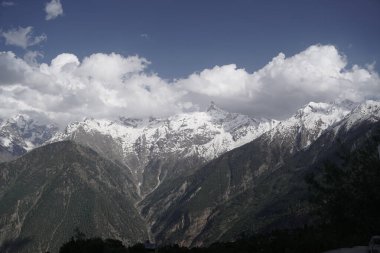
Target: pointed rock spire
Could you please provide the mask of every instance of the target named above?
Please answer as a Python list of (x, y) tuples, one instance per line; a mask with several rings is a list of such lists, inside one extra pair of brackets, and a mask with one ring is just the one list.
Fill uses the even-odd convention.
[(220, 111), (223, 109), (221, 109), (216, 105), (214, 101), (211, 101), (209, 106), (207, 110), (207, 112), (214, 111)]

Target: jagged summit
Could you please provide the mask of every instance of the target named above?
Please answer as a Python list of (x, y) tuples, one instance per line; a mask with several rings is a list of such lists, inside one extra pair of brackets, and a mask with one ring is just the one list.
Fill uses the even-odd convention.
[(333, 124), (333, 123), (342, 119), (355, 108), (354, 103), (339, 103), (335, 102), (327, 103), (321, 102), (317, 103), (315, 102), (311, 102), (306, 105), (297, 111), (295, 115), (289, 119), (283, 122), (295, 120), (309, 129), (314, 127), (317, 122), (323, 123), (327, 127)]
[(11, 154), (14, 156), (18, 156), (23, 154), (30, 150), (43, 144), (48, 140), (58, 131), (58, 127), (53, 124), (47, 124), (40, 123), (32, 118), (28, 115), (24, 114), (19, 114), (7, 119), (0, 120), (0, 145)]
[(352, 110), (352, 111), (343, 121), (343, 123), (336, 127), (336, 131), (337, 130), (343, 125), (345, 126), (346, 131), (361, 122), (366, 121), (371, 122), (375, 122), (380, 120), (380, 101), (368, 100), (358, 105)]
[(366, 101), (356, 106), (354, 110), (352, 111), (355, 113), (370, 114), (374, 115), (373, 114), (377, 115), (379, 114), (380, 106), (380, 101), (370, 100), (366, 100)]
[(349, 103), (347, 102), (349, 101), (341, 103), (337, 102), (326, 103), (322, 102), (310, 102), (298, 110), (296, 114), (295, 113), (295, 117), (301, 118), (311, 114), (326, 115), (331, 115), (338, 111), (339, 110), (346, 111), (350, 111), (355, 107), (353, 103)]
[(292, 153), (298, 150), (307, 148), (312, 143), (327, 129), (345, 118), (352, 110), (353, 104), (347, 102), (343, 103), (331, 102), (332, 103), (314, 102), (310, 102), (301, 108), (291, 117), (281, 122), (266, 134), (272, 139), (281, 140), (285, 145), (289, 146), (289, 151)]
[[(232, 113), (225, 110), (221, 108), (213, 101), (211, 101), (209, 106), (206, 111), (207, 114), (212, 116), (216, 118), (221, 118), (228, 117), (232, 115), (242, 115), (237, 113)], [(244, 116), (246, 116), (245, 114)]]
[(30, 117), (29, 115), (25, 114), (17, 114), (16, 116), (12, 117), (7, 120), (8, 122), (12, 122), (18, 124), (19, 126), (22, 125), (27, 125), (25, 124), (29, 121), (33, 121)]
[(218, 107), (214, 101), (211, 101), (209, 106), (206, 111), (208, 112), (213, 111), (223, 111), (222, 109)]

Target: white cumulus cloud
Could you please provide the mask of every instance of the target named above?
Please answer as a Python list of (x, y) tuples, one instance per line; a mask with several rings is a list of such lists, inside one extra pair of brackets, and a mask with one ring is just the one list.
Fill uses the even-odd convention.
[(361, 101), (365, 99), (380, 99), (380, 82), (378, 74), (370, 68), (363, 68), (355, 65), (347, 70), (347, 61), (345, 56), (339, 53), (333, 45), (314, 45), (291, 57), (287, 57), (282, 53), (275, 57), (265, 66), (256, 72), (250, 73), (243, 69), (239, 69), (233, 64), (204, 70), (199, 73), (195, 73), (184, 79), (178, 81), (176, 85), (189, 91), (187, 98), (195, 103), (204, 104), (211, 99), (220, 105), (234, 111), (238, 111), (258, 116), (281, 118), (290, 114), (303, 105), (311, 101), (322, 101), (326, 102), (347, 99), (355, 101)]
[(28, 48), (28, 47), (36, 45), (46, 40), (47, 36), (43, 34), (36, 36), (33, 35), (33, 29), (32, 25), (27, 27), (20, 27), (11, 29), (7, 31), (3, 31), (2, 30), (1, 35), (5, 40), (5, 44), (10, 45), (16, 46), (20, 47), (24, 49)]
[(34, 66), (38, 65), (38, 58), (43, 58), (43, 54), (41, 52), (37, 51), (27, 51), (24, 55), (23, 57), (24, 61), (30, 65), (34, 65)]
[(48, 64), (44, 63), (37, 66), (28, 63), (11, 52), (1, 52), (0, 57), (0, 116), (11, 115), (20, 111), (25, 113), (32, 112), (40, 113), (54, 121), (64, 124), (73, 120), (80, 120), (85, 117), (106, 118), (116, 118), (120, 116), (138, 117), (165, 116), (181, 111), (184, 106), (180, 100), (184, 91), (177, 90), (155, 74), (150, 74), (143, 72), (149, 63), (146, 59), (136, 56), (124, 57), (118, 54), (95, 54), (85, 57), (81, 62), (75, 55), (65, 53), (59, 55)]
[(73, 54), (64, 53), (57, 56), (49, 63), (38, 63), (39, 52), (26, 53), (23, 60), (11, 52), (0, 52), (0, 118), (9, 116), (19, 112), (37, 114), (64, 125), (70, 121), (82, 119), (88, 117), (113, 119), (120, 116), (131, 117), (163, 117), (186, 110), (204, 109), (212, 100), (226, 110), (248, 114), (254, 116), (281, 119), (295, 112), (298, 108), (311, 101), (320, 102), (349, 99), (357, 102), (367, 99), (380, 99), (380, 80), (378, 74), (370, 67), (355, 66), (348, 68), (346, 58), (332, 45), (315, 45), (289, 58), (280, 53), (261, 69), (251, 73), (233, 64), (218, 66), (195, 73), (183, 79), (171, 81), (163, 79), (157, 74), (147, 72), (147, 66), (151, 63), (144, 58), (136, 56), (125, 57), (115, 53), (108, 54), (100, 53), (93, 54), (82, 59)]
[(60, 0), (51, 0), (50, 2), (46, 3), (45, 8), (46, 16), (46, 20), (51, 20), (56, 18), (61, 15), (63, 15), (63, 8), (61, 3)]

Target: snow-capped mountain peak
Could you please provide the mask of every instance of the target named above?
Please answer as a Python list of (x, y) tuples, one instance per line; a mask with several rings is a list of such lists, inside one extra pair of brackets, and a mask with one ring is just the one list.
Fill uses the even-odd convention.
[(370, 115), (374, 116), (378, 116), (379, 115), (380, 107), (380, 101), (368, 100), (358, 105), (353, 111), (353, 113), (357, 113), (362, 115), (366, 115), (370, 116)]
[(224, 110), (212, 103), (206, 111), (182, 113), (166, 118), (147, 118), (141, 119), (121, 117), (117, 120), (85, 118), (84, 120), (71, 123), (62, 131), (58, 132), (54, 125), (43, 125), (26, 115), (18, 115), (9, 119), (0, 120), (0, 147), (4, 148), (14, 155), (21, 155), (31, 149), (40, 145), (64, 140), (73, 140), (79, 143), (90, 147), (103, 156), (122, 163), (128, 167), (138, 187), (142, 186), (142, 195), (146, 194), (161, 183), (168, 173), (184, 172), (188, 167), (172, 161), (186, 161), (190, 163), (193, 169), (203, 163), (217, 157), (226, 152), (252, 141), (262, 135), (274, 145), (282, 147), (290, 154), (306, 148), (318, 138), (326, 129), (336, 126), (338, 122), (345, 121), (346, 127), (350, 127), (360, 120), (380, 120), (380, 102), (368, 101), (358, 106), (349, 100), (331, 103), (320, 103), (310, 102), (300, 109), (291, 117), (282, 121), (258, 119), (236, 113), (231, 113)]
[(132, 152), (136, 142), (144, 138), (144, 142), (150, 146), (149, 150), (155, 151), (158, 142), (165, 143), (159, 152), (169, 153), (178, 152), (182, 153), (193, 152), (196, 145), (198, 154), (206, 159), (211, 159), (231, 149), (244, 144), (252, 140), (267, 131), (275, 125), (277, 121), (261, 120), (257, 120), (244, 115), (234, 113), (230, 113), (219, 108), (213, 103), (206, 112), (199, 112), (183, 113), (162, 119), (133, 119), (121, 117), (119, 120), (112, 121), (108, 120), (86, 119), (80, 122), (75, 122), (67, 126), (64, 132), (57, 134), (52, 141), (57, 141), (70, 138), (79, 130), (89, 133), (95, 132), (112, 137), (120, 143), (124, 152), (127, 153)]
[[(151, 162), (168, 159), (194, 159), (198, 161), (208, 161), (226, 152), (249, 142), (275, 126), (278, 121), (258, 120), (247, 116), (225, 111), (212, 104), (208, 110), (203, 112), (196, 112), (182, 113), (166, 118), (156, 119), (152, 118), (140, 119), (120, 118), (116, 120), (87, 119), (68, 125), (64, 131), (56, 134), (50, 142), (72, 139), (84, 144), (89, 145), (98, 152), (105, 155), (111, 150), (115, 154), (114, 159), (127, 165), (135, 177), (137, 186), (143, 184), (143, 175), (146, 167), (152, 166)], [(157, 176), (155, 182), (158, 186), (166, 172), (160, 172), (161, 176)]]
[(228, 112), (224, 110), (217, 106), (215, 102), (211, 101), (210, 104), (207, 109), (207, 110), (205, 111), (211, 115), (217, 115), (215, 116), (220, 115), (220, 116), (223, 115), (228, 114)]
[(356, 106), (352, 111), (343, 121), (336, 129), (337, 130), (343, 125), (344, 125), (346, 130), (350, 129), (356, 125), (360, 122), (365, 121), (375, 122), (380, 120), (380, 101), (379, 101), (368, 100)]
[(33, 119), (29, 116), (25, 114), (19, 114), (15, 116), (7, 119), (0, 120), (0, 145), (7, 150), (11, 154), (16, 156), (21, 155), (30, 150), (36, 147), (41, 145), (51, 138), (58, 130), (57, 126), (53, 124), (43, 124)]
[(328, 103), (318, 102), (320, 103), (310, 102), (296, 112), (293, 116), (286, 120), (282, 121), (273, 129), (269, 133), (272, 139), (276, 136), (276, 139), (281, 139), (292, 147), (291, 152), (299, 149), (303, 149), (307, 147), (323, 133), (328, 128), (345, 118), (352, 110), (355, 105), (355, 103), (348, 101), (341, 102), (336, 102)]

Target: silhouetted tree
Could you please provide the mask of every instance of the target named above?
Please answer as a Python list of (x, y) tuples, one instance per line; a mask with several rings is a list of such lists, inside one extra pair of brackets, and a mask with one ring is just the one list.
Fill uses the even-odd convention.
[(62, 253), (127, 253), (128, 251), (120, 241), (112, 239), (108, 239), (104, 240), (100, 238), (92, 238), (86, 239), (85, 234), (81, 232), (77, 227), (74, 231), (74, 235), (70, 241), (61, 246), (59, 252)]
[(8, 253), (17, 252), (23, 248), (29, 243), (31, 242), (31, 238), (27, 237), (29, 238), (21, 238), (11, 239), (3, 241), (0, 245), (0, 253)]

